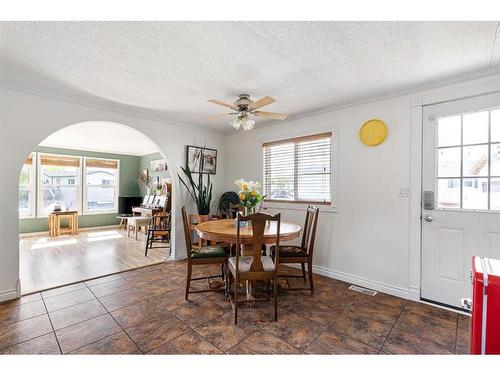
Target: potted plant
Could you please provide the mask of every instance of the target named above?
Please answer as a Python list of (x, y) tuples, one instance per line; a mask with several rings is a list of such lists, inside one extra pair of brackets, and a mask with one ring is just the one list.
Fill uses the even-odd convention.
[(182, 183), (186, 188), (189, 194), (195, 202), (197, 208), (198, 214), (200, 217), (200, 221), (204, 221), (204, 219), (208, 219), (208, 216), (210, 212), (212, 197), (212, 184), (210, 180), (210, 175), (207, 173), (206, 184), (201, 169), (201, 164), (200, 166), (200, 170), (198, 174), (197, 183), (195, 180), (190, 170), (185, 168), (181, 167), (186, 179), (186, 182), (182, 176), (178, 174), (179, 178)]

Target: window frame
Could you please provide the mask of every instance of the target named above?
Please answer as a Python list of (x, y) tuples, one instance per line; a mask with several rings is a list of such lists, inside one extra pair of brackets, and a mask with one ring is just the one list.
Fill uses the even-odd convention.
[(52, 153), (48, 152), (37, 152), (37, 170), (36, 183), (37, 193), (36, 218), (47, 218), (51, 212), (43, 209), (43, 185), (41, 176), (42, 169), (41, 160), (42, 156), (47, 155), (70, 157), (79, 159), (79, 169), (77, 175), (79, 179), (79, 184), (76, 184), (76, 200), (78, 216), (82, 214), (82, 191), (81, 187), (82, 179), (82, 156), (77, 155), (59, 154)]
[[(434, 211), (466, 212), (499, 213), (500, 209), (491, 209), (491, 180), (500, 178), (500, 176), (491, 174), (491, 145), (500, 145), (500, 140), (491, 142), (491, 111), (500, 110), (499, 105), (491, 106), (480, 107), (473, 109), (461, 111), (453, 111), (440, 114), (434, 118), (434, 189), (435, 193), (434, 204)], [(467, 144), (463, 144), (463, 118), (465, 115), (488, 111), (488, 140), (484, 142)], [(468, 176), (463, 174), (463, 149), (472, 146), (487, 146), (488, 150), (488, 167), (487, 174), (483, 176)], [(464, 180), (478, 180), (481, 179), (487, 179), (487, 208), (463, 208), (463, 200)], [(445, 146), (439, 146), (438, 121), (442, 118), (452, 117), (454, 116), (460, 116), (461, 128), (461, 139), (459, 145)], [(460, 176), (455, 176), (439, 177), (439, 149), (460, 148)], [(447, 180), (459, 180), (460, 198), (460, 207), (439, 207), (439, 180)]]
[[(293, 209), (304, 209), (309, 205), (319, 205), (329, 207), (332, 211), (336, 211), (338, 201), (336, 197), (337, 188), (336, 184), (337, 180), (337, 158), (335, 153), (337, 149), (336, 138), (333, 134), (337, 134), (336, 127), (332, 130), (332, 127), (309, 134), (294, 134), (294, 136), (287, 138), (278, 138), (266, 140), (261, 140), (261, 163), (262, 171), (261, 175), (263, 180), (263, 191), (265, 188), (266, 181), (265, 174), (264, 161), (265, 147), (275, 144), (294, 142), (297, 144), (297, 141), (318, 138), (329, 135), (330, 139), (330, 202), (311, 200), (298, 200), (264, 199), (264, 203), (269, 208), (281, 208), (280, 205), (285, 204), (290, 207), (284, 207), (289, 209), (293, 206)], [(295, 167), (294, 174), (294, 184), (297, 184), (296, 172), (297, 172)], [(294, 158), (297, 158), (297, 147), (294, 147)]]
[[(30, 177), (29, 184), (27, 184), (28, 190), (29, 191), (28, 198), (28, 212), (19, 210), (19, 202), (18, 205), (18, 214), (20, 219), (36, 218), (37, 186), (36, 187), (37, 175), (37, 169), (35, 168), (37, 157), (37, 152), (31, 152), (30, 154), (32, 162), (29, 168), (29, 173)], [(20, 184), (18, 180), (18, 203), (19, 201), (19, 188)], [(23, 168), (27, 164), (23, 162)]]
[[(120, 186), (120, 159), (105, 158), (97, 157), (83, 157), (82, 172), (82, 204), (81, 202), (83, 215), (90, 215), (107, 214), (118, 213), (118, 201)], [(89, 186), (87, 183), (87, 168), (86, 163), (87, 159), (102, 160), (107, 160), (117, 162), (117, 166), (115, 178), (113, 208), (106, 210), (93, 210), (87, 208), (87, 197), (88, 193), (87, 190)], [(102, 184), (100, 185), (89, 185), (92, 187), (102, 187), (106, 185)]]

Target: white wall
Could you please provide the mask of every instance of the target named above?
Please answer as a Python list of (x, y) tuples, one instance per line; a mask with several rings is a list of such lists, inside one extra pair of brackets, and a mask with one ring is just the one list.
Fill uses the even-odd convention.
[(0, 126), (2, 131), (0, 141), (0, 173), (1, 177), (0, 190), (1, 203), (0, 210), (0, 301), (15, 297), (19, 289), (19, 230), (17, 202), (19, 173), (26, 156), (45, 138), (52, 133), (66, 126), (80, 122), (99, 120), (121, 123), (136, 129), (152, 139), (158, 145), (165, 157), (172, 174), (174, 190), (173, 202), (175, 209), (175, 214), (173, 246), (176, 258), (183, 258), (185, 254), (185, 246), (180, 211), (181, 206), (185, 204), (193, 211), (194, 207), (185, 195), (185, 189), (180, 187), (177, 173), (185, 163), (185, 145), (204, 145), (218, 150), (218, 170), (214, 180), (214, 194), (216, 198), (224, 191), (225, 177), (223, 165), (225, 164), (224, 136), (184, 126), (180, 126), (91, 107), (0, 88)]
[[(227, 167), (227, 189), (234, 190), (233, 180), (240, 178), (262, 181), (262, 142), (324, 132), (329, 130), (333, 132), (334, 144), (333, 157), (335, 210), (320, 206), (320, 213), (314, 259), (315, 271), (320, 273), (403, 297), (417, 298), (420, 283), (419, 232), (419, 131), (418, 114), (422, 105), (500, 89), (499, 76), (458, 83), (433, 89), (374, 102), (280, 123), (275, 125), (229, 136), (226, 143)], [(359, 127), (366, 121), (373, 118), (379, 118), (386, 122), (389, 128), (389, 136), (383, 144), (373, 147), (363, 146), (358, 137)], [(291, 204), (268, 204), (264, 207), (281, 211), (286, 221), (303, 222), (305, 213), (303, 207)], [(413, 187), (412, 197), (399, 197), (399, 187)], [(412, 288), (417, 295), (411, 295)]]

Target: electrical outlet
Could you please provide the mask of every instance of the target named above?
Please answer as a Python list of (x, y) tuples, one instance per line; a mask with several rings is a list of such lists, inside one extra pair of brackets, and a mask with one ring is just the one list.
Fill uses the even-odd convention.
[(410, 195), (410, 188), (404, 186), (399, 188), (399, 196), (402, 197), (409, 197)]

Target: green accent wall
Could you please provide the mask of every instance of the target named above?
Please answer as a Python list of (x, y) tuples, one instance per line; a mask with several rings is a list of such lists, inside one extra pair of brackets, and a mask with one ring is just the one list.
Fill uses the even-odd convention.
[[(77, 150), (46, 147), (39, 146), (33, 151), (46, 153), (94, 157), (116, 159), (120, 160), (119, 189), (119, 196), (140, 196), (141, 193), (137, 183), (137, 177), (140, 170), (142, 170), (142, 159), (149, 156), (142, 157), (129, 155), (95, 152)], [(116, 214), (95, 214), (91, 215), (79, 215), (79, 228), (112, 225), (118, 224), (120, 220), (116, 218)], [(48, 218), (29, 218), (25, 219), (20, 219), (20, 233), (41, 232), (48, 231)]]
[[(158, 152), (150, 154), (146, 155), (140, 157), (140, 170), (148, 169), (149, 171), (149, 175), (151, 178), (152, 182), (158, 177), (160, 178), (160, 182), (165, 178), (171, 177), (169, 171), (153, 172), (150, 167), (150, 161), (163, 159), (163, 156)], [(141, 194), (142, 196), (146, 195), (146, 189), (139, 189), (141, 190)]]

